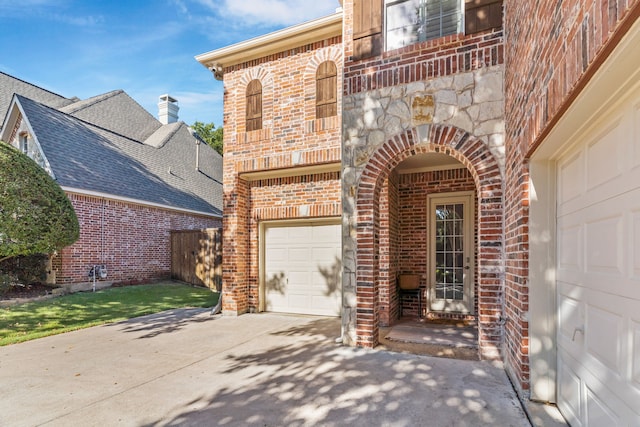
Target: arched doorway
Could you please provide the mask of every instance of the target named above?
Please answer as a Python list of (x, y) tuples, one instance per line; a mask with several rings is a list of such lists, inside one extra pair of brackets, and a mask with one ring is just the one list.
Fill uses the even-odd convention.
[[(347, 247), (355, 246), (355, 293), (356, 305), (355, 316), (347, 316), (346, 321), (355, 321), (355, 343), (360, 346), (369, 347), (377, 345), (380, 325), (393, 320), (395, 307), (392, 299), (398, 269), (403, 267), (398, 258), (399, 248), (394, 246), (394, 228), (399, 221), (393, 207), (393, 197), (388, 197), (397, 187), (398, 175), (397, 166), (412, 156), (432, 153), (447, 156), (455, 160), (468, 171), (475, 187), (472, 192), (474, 208), (473, 252), (475, 257), (473, 292), (473, 301), (478, 304), (470, 309), (477, 318), (480, 355), (485, 358), (498, 358), (502, 333), (503, 267), (503, 197), (502, 180), (498, 163), (482, 141), (455, 127), (438, 125), (432, 125), (408, 130), (387, 141), (371, 155), (360, 176), (355, 197), (355, 238), (349, 242), (349, 236), (345, 237)], [(425, 270), (425, 280), (430, 280), (430, 272)]]

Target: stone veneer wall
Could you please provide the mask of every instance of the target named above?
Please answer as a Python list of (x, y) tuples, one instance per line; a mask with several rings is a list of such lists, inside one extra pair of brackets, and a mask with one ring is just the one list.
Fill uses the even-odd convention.
[(97, 264), (105, 264), (108, 272), (107, 281), (119, 283), (138, 283), (155, 279), (170, 278), (171, 269), (170, 230), (179, 230), (212, 228), (221, 226), (221, 219), (189, 213), (164, 209), (86, 195), (67, 193), (73, 205), (80, 224), (80, 238), (76, 243), (61, 250), (53, 259), (53, 267), (56, 277), (56, 285), (89, 282), (88, 274), (91, 267)]
[[(482, 187), (478, 175), (490, 166), (481, 164), (486, 160), (495, 166), (488, 180), (491, 194), (479, 194), (483, 198), (496, 202), (501, 211), (502, 197), (501, 172), (504, 166), (503, 132), (504, 128), (503, 65), (496, 65), (453, 75), (345, 95), (343, 103), (343, 261), (344, 265), (343, 290), (346, 302), (358, 300), (358, 306), (347, 304), (343, 319), (343, 326), (348, 335), (346, 339), (367, 346), (376, 345), (379, 320), (376, 313), (359, 326), (358, 311), (375, 313), (379, 310), (377, 301), (370, 308), (362, 305), (361, 290), (370, 274), (374, 282), (371, 297), (375, 299), (385, 283), (376, 279), (383, 274), (378, 261), (380, 257), (377, 236), (383, 237), (379, 218), (362, 218), (358, 210), (359, 199), (370, 197), (369, 191), (380, 191), (381, 182), (363, 192), (363, 175), (368, 167), (380, 176), (370, 176), (372, 183), (386, 178), (385, 173), (379, 173), (391, 165), (391, 170), (401, 160), (399, 152), (416, 153), (409, 150), (412, 144), (422, 144), (426, 151), (440, 151), (435, 145), (442, 144), (450, 146), (452, 150), (441, 149), (462, 161), (473, 172), (477, 187)], [(491, 234), (478, 237), (492, 245), (491, 255), (479, 260), (479, 266), (486, 266), (485, 274), (495, 276), (486, 285), (492, 289), (491, 295), (486, 297), (487, 307), (480, 306), (480, 323), (485, 326), (480, 335), (486, 346), (480, 350), (489, 357), (497, 357), (501, 336), (500, 320), (502, 299), (502, 213), (493, 213), (491, 227), (483, 225)], [(394, 153), (383, 146), (411, 131), (416, 139)], [(358, 246), (358, 227), (374, 234), (371, 249)], [(449, 136), (431, 134), (446, 127), (447, 131), (462, 135), (455, 145), (445, 142)], [(374, 265), (358, 265), (358, 258), (371, 250)], [(471, 156), (460, 155), (469, 146), (480, 143), (485, 154), (479, 155), (479, 149), (474, 149)], [(480, 205), (480, 210), (486, 211), (488, 206)], [(381, 211), (379, 215), (381, 220), (386, 214)], [(475, 155), (483, 158), (471, 159)]]

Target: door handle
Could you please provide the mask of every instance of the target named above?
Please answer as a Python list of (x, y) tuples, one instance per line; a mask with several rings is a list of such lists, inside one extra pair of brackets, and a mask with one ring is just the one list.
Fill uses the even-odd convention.
[(572, 341), (575, 341), (576, 337), (576, 334), (579, 333), (583, 335), (584, 335), (584, 330), (583, 326), (579, 326), (581, 327), (575, 327), (573, 333), (572, 337)]
[(464, 267), (465, 270), (469, 270), (470, 269), (470, 265), (469, 267), (468, 265)]

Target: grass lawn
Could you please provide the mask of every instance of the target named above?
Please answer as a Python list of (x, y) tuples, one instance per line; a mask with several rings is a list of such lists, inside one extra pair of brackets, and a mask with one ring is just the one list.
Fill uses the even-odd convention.
[(0, 346), (11, 344), (98, 325), (114, 322), (171, 309), (190, 307), (212, 307), (217, 301), (218, 295), (208, 289), (173, 283), (159, 283), (145, 285), (110, 288), (95, 292), (85, 292), (72, 294), (41, 301), (22, 304), (0, 309)]

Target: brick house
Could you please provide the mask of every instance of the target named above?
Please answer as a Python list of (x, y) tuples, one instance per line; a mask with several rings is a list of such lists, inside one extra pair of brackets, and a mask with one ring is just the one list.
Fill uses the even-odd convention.
[(49, 282), (60, 285), (90, 282), (89, 273), (94, 265), (106, 266), (106, 282), (141, 282), (169, 277), (171, 272), (170, 231), (221, 226), (222, 184), (222, 157), (193, 135), (185, 124), (177, 119), (178, 106), (174, 99), (166, 95), (159, 102), (160, 120), (153, 117), (122, 90), (115, 91), (84, 100), (65, 98), (0, 72), (0, 108), (4, 119), (0, 133), (0, 139), (24, 151), (53, 176), (71, 200), (80, 224), (80, 239), (53, 256)]
[[(638, 42), (640, 30), (638, 1), (541, 2), (480, 0), (450, 1), (344, 0), (336, 14), (195, 57), (224, 82), (225, 163), (224, 168), (224, 312), (229, 315), (261, 310), (342, 315), (342, 342), (367, 348), (377, 345), (379, 327), (393, 324), (401, 315), (418, 314), (431, 318), (472, 319), (477, 322), (480, 356), (501, 359), (521, 398), (556, 403), (571, 424), (631, 425), (640, 422), (639, 277), (640, 141)], [(398, 285), (407, 274), (423, 288), (424, 308), (400, 296)]]

